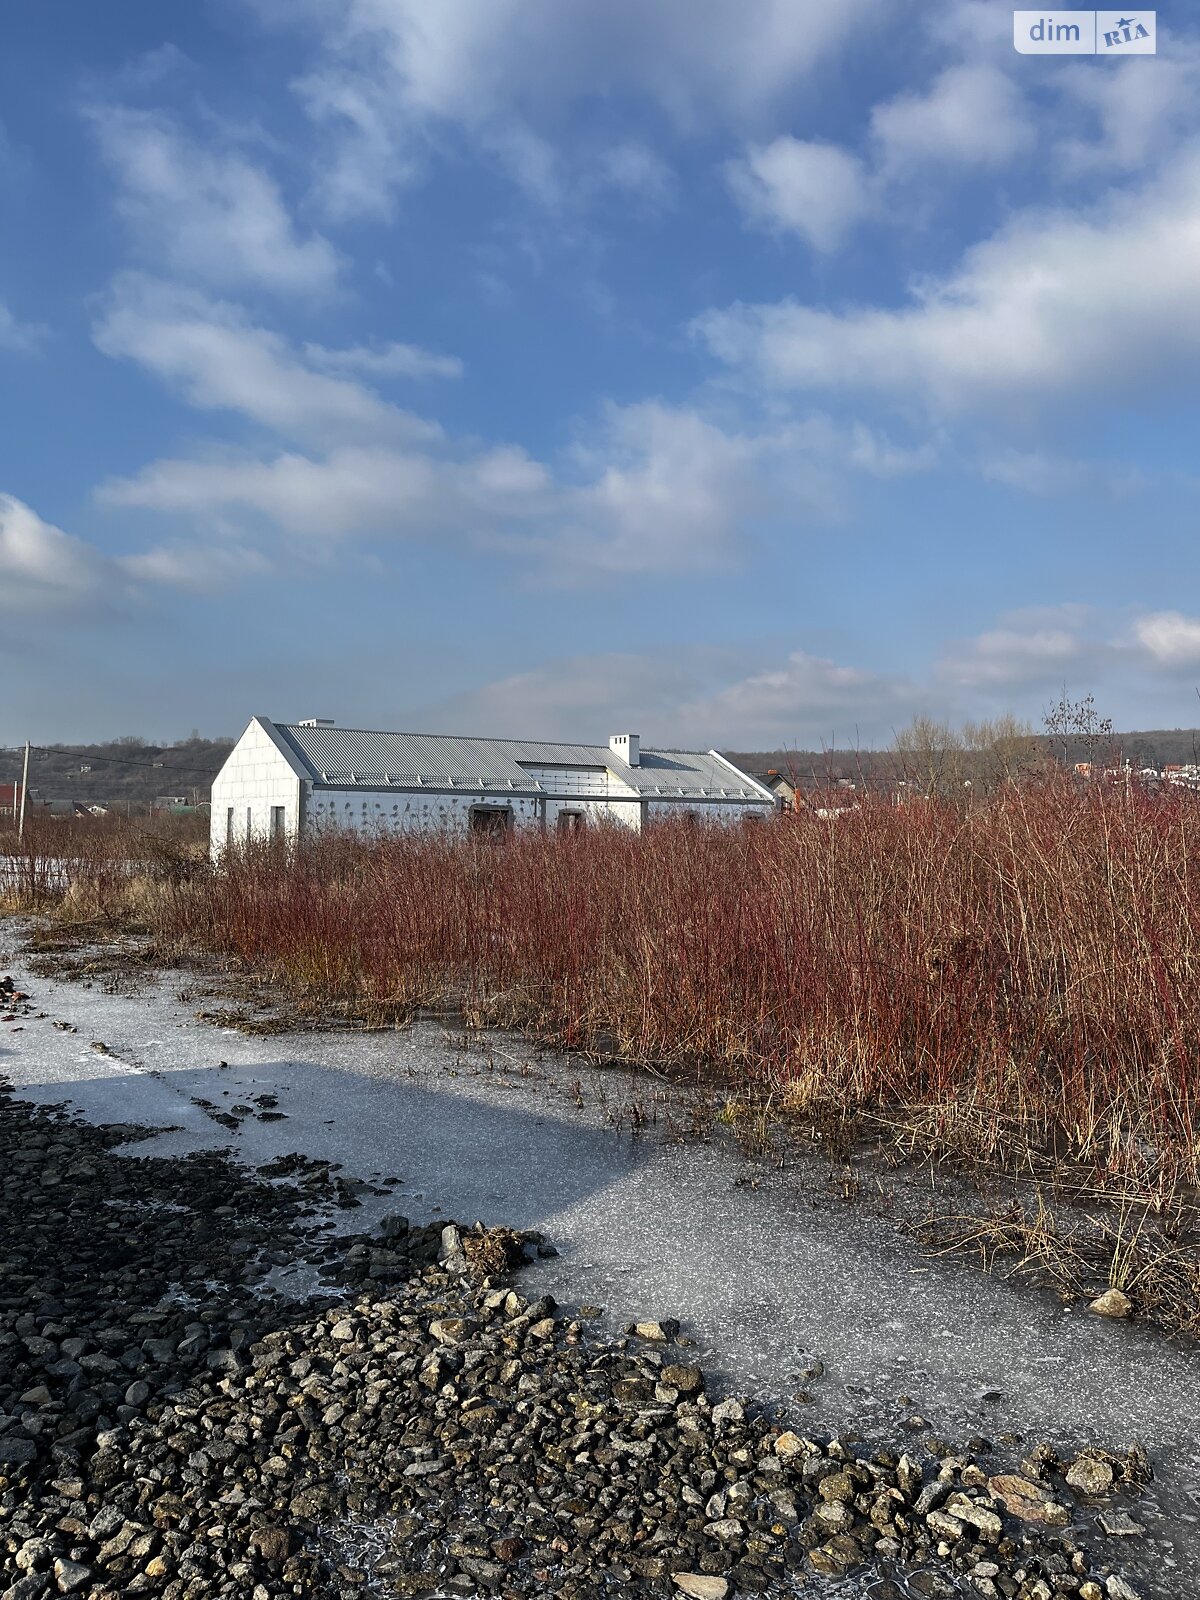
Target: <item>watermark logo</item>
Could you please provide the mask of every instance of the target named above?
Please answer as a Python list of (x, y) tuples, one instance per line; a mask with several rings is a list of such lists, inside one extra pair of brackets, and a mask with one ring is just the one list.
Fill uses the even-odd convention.
[(1127, 15), (1112, 11), (1097, 11), (1097, 54), (1156, 54), (1156, 12)]
[(1148, 55), (1156, 53), (1156, 12), (1092, 11), (1075, 10), (1054, 12), (1014, 10), (1014, 47), (1022, 54), (1081, 54), (1111, 56)]

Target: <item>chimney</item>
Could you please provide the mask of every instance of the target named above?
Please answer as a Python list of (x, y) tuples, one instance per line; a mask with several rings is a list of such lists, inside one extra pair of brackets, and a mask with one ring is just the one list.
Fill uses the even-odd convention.
[(298, 725), (302, 727), (332, 727), (336, 725), (333, 719), (317, 718), (302, 719)]
[(633, 768), (640, 764), (640, 736), (635, 733), (627, 733), (610, 735), (609, 745), (612, 753)]

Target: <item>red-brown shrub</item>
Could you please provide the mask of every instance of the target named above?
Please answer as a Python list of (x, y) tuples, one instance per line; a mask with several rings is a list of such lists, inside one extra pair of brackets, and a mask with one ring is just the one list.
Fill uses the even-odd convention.
[(1186, 792), (1146, 793), (1054, 782), (1005, 789), (964, 809), (934, 799), (898, 805), (871, 797), (839, 817), (787, 816), (765, 827), (729, 829), (661, 825), (640, 836), (615, 828), (477, 842), (435, 837), (366, 841), (340, 836), (317, 838), (289, 856), (265, 845), (208, 877), (175, 886), (158, 904), (159, 932), (183, 945), (230, 953), (318, 1001), (339, 997), (379, 1011), (453, 1001), (472, 1014), (569, 1045), (771, 1085), (803, 1108), (919, 1114), (931, 1135), (995, 1150), (1010, 1136), (1091, 1162), (1097, 1172), (1174, 1182), (1197, 1177), (1197, 1059), (1200, 1022), (1200, 800)]

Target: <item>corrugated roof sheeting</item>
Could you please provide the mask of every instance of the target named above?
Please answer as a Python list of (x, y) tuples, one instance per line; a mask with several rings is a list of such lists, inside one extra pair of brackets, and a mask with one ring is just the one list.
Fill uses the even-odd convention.
[(703, 753), (642, 751), (640, 766), (630, 767), (604, 746), (521, 741), (276, 723), (276, 727), (310, 771), (314, 783), (336, 784), (533, 789), (533, 782), (523, 765), (611, 770), (621, 782), (646, 797), (678, 798), (681, 790), (688, 797), (763, 799), (756, 791), (738, 782), (737, 774), (714, 757)]

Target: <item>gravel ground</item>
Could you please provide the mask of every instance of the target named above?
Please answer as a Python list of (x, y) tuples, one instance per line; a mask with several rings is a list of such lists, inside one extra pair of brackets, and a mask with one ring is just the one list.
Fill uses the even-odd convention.
[[(160, 1080), (122, 1073), (129, 1123), (93, 1122), (5, 1093), (0, 1099), (0, 1579), (3, 1600), (147, 1593), (183, 1600), (214, 1596), (453, 1594), (840, 1594), (1109, 1599), (1191, 1592), (1175, 1585), (1131, 1587), (1111, 1570), (1118, 1531), (1093, 1548), (1096, 1520), (1137, 1528), (1146, 1463), (1138, 1451), (1010, 1449), (977, 1435), (956, 1451), (922, 1425), (890, 1442), (790, 1425), (764, 1400), (729, 1396), (675, 1323), (647, 1323), (621, 1334), (582, 1308), (561, 1314), (544, 1282), (564, 1265), (533, 1230), (477, 1232), (397, 1215), (399, 1183), (376, 1165), (364, 1179), (325, 1156), (286, 1154), (289, 1120), (272, 1121), (280, 1094), (244, 1083), (227, 1109), (219, 1091), (188, 1097), (198, 1122), (170, 1154), (129, 1124)], [(250, 1121), (275, 1140), (251, 1165), (211, 1146), (210, 1130), (239, 1131)], [(14, 1029), (40, 1021), (61, 1039), (72, 1025), (10, 998)], [(112, 1047), (94, 1039), (95, 1082), (107, 1083)], [(523, 1254), (536, 1257), (521, 1278), (508, 1276)]]

